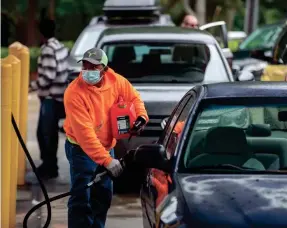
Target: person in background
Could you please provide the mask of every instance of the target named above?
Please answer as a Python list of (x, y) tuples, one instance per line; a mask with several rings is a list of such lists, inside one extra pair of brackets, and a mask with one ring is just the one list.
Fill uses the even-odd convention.
[[(86, 51), (82, 60), (82, 70), (80, 74), (68, 87), (65, 93), (64, 100), (66, 115), (64, 126), (67, 138), (65, 146), (66, 155), (70, 165), (71, 187), (72, 192), (87, 185), (91, 180), (97, 167), (101, 166), (106, 168), (113, 177), (117, 177), (122, 173), (123, 169), (119, 161), (114, 158), (114, 147), (117, 141), (113, 137), (111, 129), (110, 110), (113, 105), (122, 97), (124, 101), (134, 103), (137, 118), (131, 130), (131, 134), (135, 134), (141, 131), (149, 119), (144, 104), (135, 88), (131, 85), (129, 81), (108, 67), (108, 59), (106, 54), (102, 49), (93, 48)], [(95, 185), (91, 188), (71, 196), (68, 203), (68, 228), (74, 228), (105, 227), (106, 216), (111, 203), (113, 191), (111, 177), (107, 177), (104, 181)]]
[[(31, 90), (37, 90), (40, 101), (40, 110), (37, 131), (37, 136), (42, 163), (37, 169), (39, 176), (44, 179), (57, 178), (58, 176), (57, 151), (58, 150), (59, 128), (58, 124), (60, 119), (65, 118), (65, 114), (63, 102), (64, 93), (67, 86), (68, 72), (68, 63), (67, 65), (68, 50), (60, 41), (55, 38), (55, 21), (47, 19), (42, 19), (39, 24), (39, 29), (43, 44), (41, 47), (41, 52), (37, 62), (38, 64), (38, 76), (37, 80), (31, 82), (30, 87)], [(30, 175), (28, 173), (28, 180)]]
[(199, 24), (197, 18), (193, 15), (186, 15), (183, 20), (181, 24), (181, 27), (186, 28), (193, 28), (197, 29), (199, 28)]

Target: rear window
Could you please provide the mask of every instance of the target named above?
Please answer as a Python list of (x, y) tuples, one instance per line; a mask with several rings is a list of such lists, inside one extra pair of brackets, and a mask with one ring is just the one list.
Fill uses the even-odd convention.
[(221, 58), (218, 51), (214, 45), (196, 44), (161, 43), (157, 42), (153, 43), (149, 42), (133, 43), (113, 43), (105, 44), (102, 48), (107, 54), (109, 61), (109, 66), (117, 72), (127, 78), (132, 82), (202, 82), (203, 80), (208, 81), (221, 81), (228, 78)]

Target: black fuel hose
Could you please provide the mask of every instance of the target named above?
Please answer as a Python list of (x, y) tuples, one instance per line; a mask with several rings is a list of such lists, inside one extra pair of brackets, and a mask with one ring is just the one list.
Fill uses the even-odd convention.
[[(47, 212), (47, 218), (43, 228), (48, 228), (49, 224), (50, 226), (51, 218), (51, 205), (47, 191), (37, 171), (37, 169), (29, 152), (22, 137), (16, 122), (12, 113), (12, 124), (17, 136), (23, 150), (31, 166), (33, 171), (35, 174), (40, 186), (44, 196), (46, 202), (48, 214)], [(25, 228), (29, 228), (27, 226), (28, 218), (25, 217), (23, 223), (23, 227)]]
[[(98, 173), (98, 168), (95, 173), (96, 174), (94, 179), (85, 186), (82, 188), (75, 190), (77, 191), (63, 193), (58, 195), (51, 198), (49, 198), (46, 188), (41, 179), (37, 171), (37, 169), (29, 152), (22, 137), (16, 122), (12, 113), (12, 124), (22, 148), (32, 168), (32, 169), (36, 176), (44, 196), (45, 200), (31, 208), (25, 216), (23, 222), (23, 228), (28, 228), (28, 222), (29, 218), (36, 210), (45, 205), (47, 205), (47, 218), (43, 228), (47, 228), (50, 224), (52, 216), (51, 209), (51, 202), (55, 201), (73, 194), (77, 194), (77, 192), (79, 192), (83, 191), (97, 183), (109, 175), (108, 171), (106, 170), (102, 172)], [(124, 169), (126, 166), (126, 162), (124, 158), (122, 158), (121, 160), (120, 158), (121, 165), (122, 165)]]
[(97, 174), (94, 180), (90, 182), (85, 186), (82, 188), (75, 190), (77, 191), (71, 192), (71, 191), (57, 195), (53, 197), (46, 199), (40, 203), (31, 208), (25, 216), (23, 222), (23, 227), (27, 227), (27, 223), (30, 216), (38, 209), (46, 204), (48, 205), (49, 204), (52, 202), (71, 195), (74, 194), (76, 194), (85, 190), (88, 188), (89, 188), (94, 184), (98, 183), (101, 179), (102, 177), (106, 177), (108, 174), (107, 170), (103, 172)]

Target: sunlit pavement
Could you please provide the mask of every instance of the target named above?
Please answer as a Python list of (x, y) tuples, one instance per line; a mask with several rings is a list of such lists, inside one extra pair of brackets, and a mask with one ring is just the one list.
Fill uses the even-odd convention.
[[(141, 228), (142, 226), (142, 217), (139, 198), (135, 196), (123, 196), (115, 195), (113, 200), (112, 207), (110, 208), (106, 224), (106, 228), (136, 227)], [(69, 191), (69, 167), (64, 150), (64, 144), (65, 136), (61, 134), (59, 143), (58, 158), (60, 173), (60, 177), (56, 180), (52, 180), (44, 184), (47, 186), (49, 197), (51, 197)], [(17, 228), (23, 227), (22, 224), (24, 217), (28, 210), (34, 206), (36, 202), (44, 200), (42, 194), (38, 186), (25, 186), (20, 188), (19, 187), (17, 199)], [(38, 146), (36, 138), (36, 131), (39, 108), (39, 102), (35, 93), (29, 95), (28, 131), (27, 145), (32, 157), (37, 165), (40, 164)], [(68, 198), (64, 198), (52, 203), (52, 221), (49, 227), (58, 228), (67, 227), (67, 202)], [(44, 205), (43, 207), (34, 213), (29, 220), (28, 227), (35, 228), (43, 227), (46, 219), (47, 209)], [(30, 169), (29, 164), (26, 168)]]

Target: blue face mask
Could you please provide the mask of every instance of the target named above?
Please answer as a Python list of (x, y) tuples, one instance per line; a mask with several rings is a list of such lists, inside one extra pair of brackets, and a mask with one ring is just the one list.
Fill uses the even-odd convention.
[(82, 70), (82, 75), (85, 82), (91, 85), (95, 85), (96, 84), (102, 79), (101, 75), (101, 71), (99, 70), (92, 70), (94, 71), (88, 70)]

